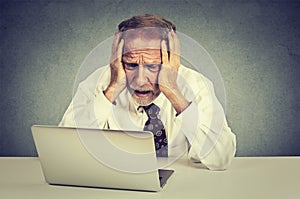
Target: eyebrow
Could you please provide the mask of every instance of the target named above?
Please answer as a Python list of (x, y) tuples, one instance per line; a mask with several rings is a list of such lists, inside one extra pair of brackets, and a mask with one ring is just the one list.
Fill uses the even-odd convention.
[(122, 61), (124, 64), (133, 65), (139, 65), (137, 63), (133, 63), (127, 62), (122, 60)]
[[(155, 61), (153, 62), (157, 61), (161, 63), (162, 59), (161, 57), (153, 57), (144, 55), (143, 57), (145, 61)], [(126, 54), (125, 54), (122, 56), (122, 60), (126, 59), (127, 60), (130, 62), (131, 60), (135, 60), (139, 57), (137, 56), (132, 56), (129, 54), (130, 55)], [(155, 64), (157, 64), (156, 62)]]
[[(138, 66), (140, 64), (134, 63), (132, 63), (124, 61), (122, 62), (125, 64)], [(152, 65), (161, 65), (161, 63), (146, 63), (142, 65), (149, 65), (147, 66)]]

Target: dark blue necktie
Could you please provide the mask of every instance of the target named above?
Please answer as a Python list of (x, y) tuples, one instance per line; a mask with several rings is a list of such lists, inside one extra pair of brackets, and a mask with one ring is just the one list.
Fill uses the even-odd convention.
[(152, 103), (153, 104), (143, 107), (146, 112), (148, 116), (148, 120), (146, 121), (144, 129), (145, 131), (149, 131), (153, 133), (154, 137), (155, 146), (156, 150), (156, 155), (159, 157), (167, 157), (168, 155), (168, 143), (165, 130), (161, 120), (158, 117), (158, 116), (160, 109), (159, 107)]

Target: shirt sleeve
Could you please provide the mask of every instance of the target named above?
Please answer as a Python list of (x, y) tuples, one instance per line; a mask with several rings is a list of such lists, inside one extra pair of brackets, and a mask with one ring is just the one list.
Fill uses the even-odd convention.
[(90, 76), (84, 81), (80, 83), (76, 93), (72, 100), (59, 125), (60, 126), (80, 127), (99, 128), (106, 128), (108, 124), (108, 118), (110, 117), (114, 105), (107, 99), (103, 93), (103, 91), (106, 87), (105, 82), (107, 81), (100, 81), (105, 83), (99, 84), (99, 78), (102, 74), (97, 71)]
[(190, 146), (188, 154), (188, 158), (193, 161), (205, 165), (208, 169), (215, 170), (224, 170), (229, 166), (235, 154), (236, 148), (236, 139), (230, 128), (228, 127), (224, 112), (222, 107), (214, 93), (213, 87), (211, 82), (207, 81), (197, 94), (196, 94), (189, 107), (186, 109), (179, 115), (175, 118), (175, 122), (181, 122), (180, 126), (181, 130), (186, 137)]

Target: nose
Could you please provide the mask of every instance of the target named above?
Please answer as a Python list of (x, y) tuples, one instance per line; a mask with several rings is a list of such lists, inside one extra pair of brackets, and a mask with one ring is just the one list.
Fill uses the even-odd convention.
[(136, 70), (136, 74), (135, 81), (137, 86), (141, 87), (147, 83), (148, 81), (145, 69), (143, 66), (144, 65), (139, 65), (138, 68), (137, 72)]

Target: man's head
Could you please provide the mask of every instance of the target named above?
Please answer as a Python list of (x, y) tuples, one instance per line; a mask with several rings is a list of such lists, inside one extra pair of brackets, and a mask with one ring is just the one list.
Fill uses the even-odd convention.
[(158, 96), (160, 92), (158, 84), (158, 77), (162, 61), (161, 54), (161, 41), (164, 40), (167, 42), (167, 36), (170, 30), (176, 31), (175, 25), (159, 16), (146, 14), (148, 15), (136, 16), (131, 18), (120, 23), (118, 27), (124, 41), (123, 55), (122, 60), (127, 79), (127, 87), (135, 101), (140, 105), (144, 106), (149, 104)]

